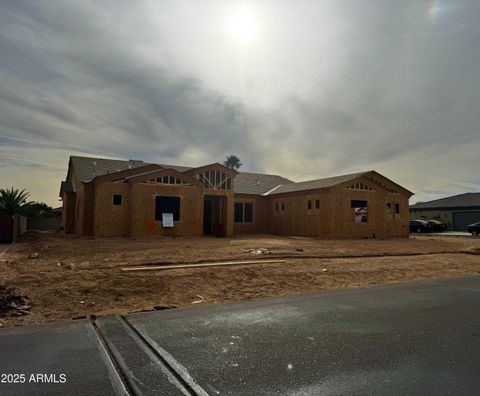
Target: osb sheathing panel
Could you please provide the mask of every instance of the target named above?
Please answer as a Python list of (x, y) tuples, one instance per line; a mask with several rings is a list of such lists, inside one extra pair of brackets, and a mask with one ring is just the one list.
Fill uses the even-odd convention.
[[(129, 185), (125, 183), (106, 182), (95, 187), (94, 225), (94, 236), (114, 236), (119, 237), (130, 236), (129, 221)], [(113, 194), (122, 194), (122, 205), (113, 205)]]
[[(409, 235), (408, 218), (408, 198), (398, 193), (391, 193), (382, 187), (377, 185), (373, 185), (363, 178), (359, 178), (359, 182), (367, 184), (373, 190), (352, 190), (341, 186), (333, 189), (332, 194), (334, 205), (333, 209), (334, 219), (332, 223), (332, 237), (360, 238), (365, 237), (373, 238), (384, 237), (405, 237)], [(351, 200), (364, 200), (368, 201), (368, 223), (359, 223), (354, 221), (353, 210), (351, 207)], [(392, 203), (392, 213), (387, 213), (387, 203)], [(395, 215), (395, 204), (400, 204), (400, 213)]]
[[(371, 182), (371, 180), (362, 177), (355, 180), (355, 182), (367, 184), (373, 190), (360, 190), (348, 189), (343, 186), (339, 186), (332, 189), (332, 194), (334, 205), (333, 211), (335, 219), (332, 223), (332, 237), (350, 237), (354, 238), (367, 237), (371, 238), (386, 237), (407, 237), (409, 233), (408, 197), (399, 193), (390, 193), (389, 189), (398, 189), (394, 184), (384, 180), (387, 189)], [(358, 223), (354, 221), (353, 210), (351, 207), (351, 200), (364, 200), (368, 201), (368, 223)], [(387, 203), (392, 203), (392, 213), (387, 213)], [(400, 214), (395, 213), (395, 204), (400, 204)], [(355, 183), (351, 182), (345, 185), (350, 185)]]
[[(320, 237), (353, 238), (404, 237), (408, 236), (409, 231), (408, 222), (408, 198), (398, 193), (392, 193), (364, 178), (360, 178), (352, 182), (327, 190), (307, 191), (270, 196), (267, 208), (267, 232), (274, 234)], [(368, 223), (358, 223), (354, 221), (353, 210), (351, 206), (351, 200), (368, 200)], [(346, 185), (350, 185), (357, 182), (367, 184), (373, 190), (354, 190), (345, 188)], [(387, 202), (392, 203), (392, 212), (396, 203), (400, 204), (400, 214), (387, 214)], [(315, 209), (315, 202), (318, 198), (320, 202), (320, 209)], [(307, 204), (308, 199), (312, 201), (312, 209), (308, 209)], [(275, 211), (275, 203), (278, 203), (279, 211)], [(282, 202), (285, 206), (285, 211), (281, 210)]]
[[(269, 197), (267, 205), (267, 232), (280, 235), (291, 235), (313, 237), (326, 237), (330, 235), (331, 224), (330, 224), (332, 205), (331, 196), (329, 193), (317, 191), (310, 191), (306, 192), (297, 192), (286, 195)], [(315, 200), (320, 200), (320, 209), (315, 208)], [(308, 199), (312, 201), (312, 209), (308, 209), (307, 204)], [(282, 202), (286, 210), (281, 211)], [(275, 210), (277, 203), (279, 211)]]
[[(132, 204), (131, 213), (131, 231), (133, 236), (164, 235), (179, 235), (189, 236), (202, 235), (203, 231), (203, 199), (202, 190), (197, 187), (182, 185), (162, 185), (143, 183), (131, 184), (131, 200)], [(163, 228), (161, 220), (155, 222), (155, 229), (152, 233), (149, 228), (149, 222), (155, 219), (155, 196), (176, 196), (180, 197), (180, 221), (176, 221), (173, 228)]]
[(84, 188), (83, 183), (79, 182), (77, 185), (76, 190), (75, 216), (75, 234), (79, 235), (83, 235), (83, 217), (84, 211), (83, 207), (84, 201)]
[(256, 195), (242, 194), (234, 194), (234, 202), (245, 203), (253, 203), (253, 219), (252, 223), (233, 223), (233, 234), (244, 234), (265, 233), (267, 232), (266, 225), (266, 221), (267, 215), (266, 211), (267, 207), (267, 198)]
[(94, 205), (95, 201), (94, 196), (94, 187), (93, 183), (84, 183), (83, 186), (84, 186), (83, 213), (83, 222), (82, 235), (93, 235), (94, 229), (94, 223), (93, 225), (94, 217)]
[(229, 193), (227, 196), (227, 210), (226, 215), (227, 219), (226, 236), (229, 237), (233, 235), (234, 235), (234, 212), (233, 197), (233, 193)]
[(65, 231), (65, 224), (68, 222), (66, 221), (68, 216), (67, 211), (68, 207), (67, 202), (67, 197), (66, 199), (67, 194), (66, 193), (62, 193), (61, 197), (62, 199), (62, 213), (61, 222), (61, 226)]
[(75, 232), (75, 204), (76, 200), (75, 193), (62, 193), (62, 226), (65, 233), (71, 233)]

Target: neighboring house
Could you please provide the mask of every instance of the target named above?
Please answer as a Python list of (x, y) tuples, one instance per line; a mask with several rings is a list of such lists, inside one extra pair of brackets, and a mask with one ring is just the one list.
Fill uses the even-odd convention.
[(410, 207), (410, 219), (435, 219), (446, 223), (449, 230), (462, 231), (466, 231), (468, 225), (480, 221), (480, 193), (466, 193), (431, 201), (418, 203)]
[(408, 200), (412, 193), (376, 172), (370, 171), (297, 183), (279, 176), (235, 171), (217, 163), (194, 168), (188, 167), (147, 163), (136, 160), (125, 161), (71, 156), (66, 179), (61, 185), (60, 195), (63, 201), (62, 225), (66, 233), (81, 235), (110, 236), (183, 235), (187, 236), (204, 235), (230, 236), (235, 234), (256, 233), (318, 237), (351, 237), (355, 238), (408, 237)]
[(32, 217), (28, 218), (27, 228), (31, 230), (56, 231), (60, 230), (62, 226), (62, 207), (58, 207), (53, 209), (52, 217)]
[(60, 218), (62, 217), (62, 213), (63, 207), (58, 207), (53, 209), (54, 215), (56, 217)]

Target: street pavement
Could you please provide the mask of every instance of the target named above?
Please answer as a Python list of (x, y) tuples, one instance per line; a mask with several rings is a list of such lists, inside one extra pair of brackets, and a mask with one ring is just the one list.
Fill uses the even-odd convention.
[[(124, 317), (103, 317), (93, 321), (75, 321), (24, 329), (5, 329), (0, 331), (0, 373), (26, 373), (28, 381), (16, 384), (0, 383), (0, 395), (106, 395), (110, 394), (161, 395), (189, 394), (194, 395), (338, 395), (353, 394), (464, 395), (478, 394), (480, 390), (480, 275), (442, 280), (424, 281), (277, 298), (259, 299), (241, 303), (212, 305), (135, 314)], [(65, 374), (65, 383), (29, 382), (31, 373)]]

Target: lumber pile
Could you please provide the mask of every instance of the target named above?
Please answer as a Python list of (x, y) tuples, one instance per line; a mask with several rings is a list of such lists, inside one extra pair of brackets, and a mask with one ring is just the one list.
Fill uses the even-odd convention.
[(6, 285), (0, 284), (0, 317), (6, 317), (23, 316), (28, 314), (31, 307), (30, 303), (27, 296), (23, 296), (19, 294), (17, 290), (13, 287), (7, 287)]

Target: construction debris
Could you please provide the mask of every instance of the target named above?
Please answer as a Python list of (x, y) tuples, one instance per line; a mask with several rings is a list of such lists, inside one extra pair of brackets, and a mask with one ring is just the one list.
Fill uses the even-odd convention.
[(257, 249), (241, 249), (242, 251), (246, 253), (250, 253), (256, 255), (272, 254), (273, 253), (269, 250), (265, 248), (261, 248)]
[(175, 269), (179, 269), (200, 267), (219, 266), (241, 265), (258, 264), (266, 264), (283, 263), (287, 260), (258, 260), (256, 261), (239, 261), (225, 262), (203, 263), (193, 264), (171, 265), (150, 266), (136, 267), (125, 267), (120, 269), (123, 271), (129, 272), (136, 271), (164, 270)]
[(31, 305), (27, 297), (20, 295), (14, 287), (8, 287), (5, 285), (0, 284), (0, 317), (7, 317), (24, 316), (28, 314), (30, 309), (31, 309)]
[(81, 262), (79, 265), (79, 268), (82, 269), (86, 269), (90, 267), (90, 262), (86, 261), (83, 261), (85, 262)]
[(192, 304), (196, 304), (204, 302), (204, 298), (200, 295), (196, 295), (197, 298), (198, 296), (199, 300), (196, 300), (192, 301), (191, 305)]

